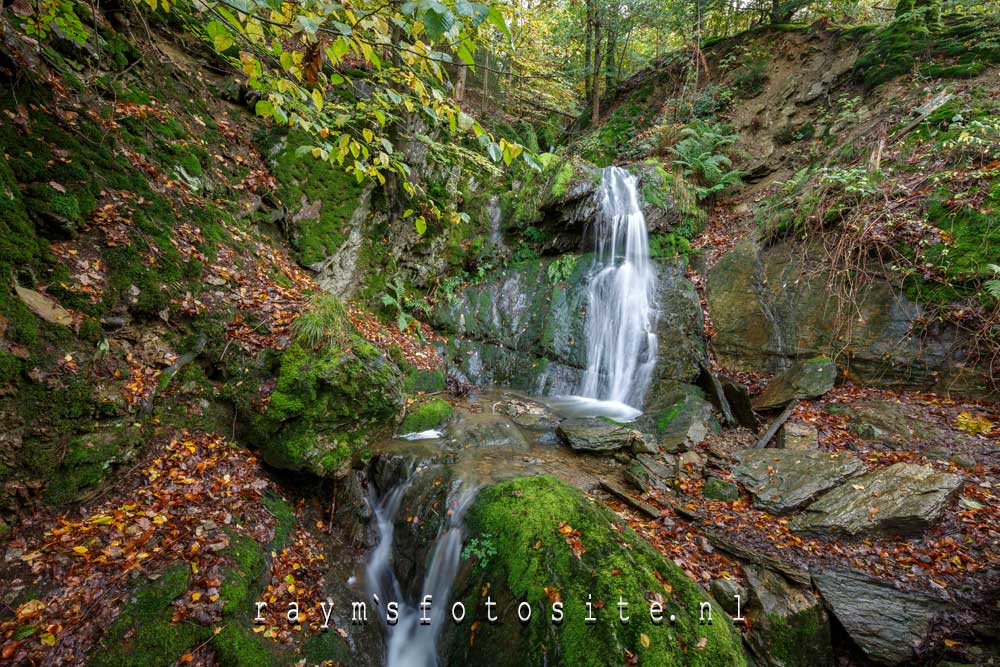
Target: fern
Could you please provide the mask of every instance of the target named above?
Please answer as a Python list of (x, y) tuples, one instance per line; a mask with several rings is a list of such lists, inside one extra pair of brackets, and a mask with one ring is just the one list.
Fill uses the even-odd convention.
[[(994, 298), (1000, 299), (1000, 278), (995, 278), (984, 281), (983, 286), (987, 293)], [(993, 264), (989, 264), (988, 269), (995, 275), (1000, 276), (1000, 265)]]
[(700, 182), (696, 187), (696, 194), (699, 200), (707, 198), (741, 182), (742, 173), (731, 169), (732, 161), (723, 150), (737, 141), (738, 135), (728, 133), (726, 126), (708, 124), (697, 119), (680, 132), (683, 138), (671, 150), (674, 156), (673, 165), (680, 168), (685, 176), (693, 176)]

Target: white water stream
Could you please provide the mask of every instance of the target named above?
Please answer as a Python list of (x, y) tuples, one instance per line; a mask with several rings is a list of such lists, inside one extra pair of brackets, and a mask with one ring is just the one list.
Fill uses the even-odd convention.
[(657, 309), (655, 304), (656, 270), (650, 258), (646, 222), (640, 206), (636, 176), (620, 167), (604, 168), (599, 192), (601, 211), (594, 225), (596, 265), (589, 278), (586, 324), (587, 350), (587, 365), (580, 390), (581, 396), (563, 396), (552, 400), (552, 408), (574, 416), (605, 416), (617, 419), (631, 420), (638, 416), (656, 363), (657, 345), (656, 329)]

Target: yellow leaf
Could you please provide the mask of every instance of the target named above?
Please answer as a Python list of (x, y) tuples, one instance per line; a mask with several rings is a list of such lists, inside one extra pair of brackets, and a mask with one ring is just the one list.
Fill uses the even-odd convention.
[(162, 515), (158, 515), (153, 519), (153, 523), (157, 524), (161, 524), (165, 523), (168, 519), (164, 516)]
[(201, 597), (201, 593), (199, 592), (195, 592), (191, 594), (191, 597), (192, 601), (199, 601)]
[(46, 632), (39, 636), (40, 643), (45, 646), (50, 647), (54, 646), (56, 642), (55, 636), (52, 633)]
[(959, 643), (960, 642), (954, 640), (948, 639), (944, 639), (943, 641), (944, 645), (948, 648), (952, 648), (958, 645)]
[(91, 524), (100, 525), (109, 525), (113, 523), (113, 518), (108, 515), (95, 515), (87, 519), (87, 523)]
[(33, 599), (19, 606), (16, 611), (16, 615), (19, 622), (21, 622), (39, 615), (44, 610), (46, 605), (41, 600)]
[(368, 128), (364, 128), (362, 132), (364, 137), (365, 141), (369, 143), (372, 141), (374, 136), (372, 131)]
[(312, 91), (312, 100), (314, 105), (318, 111), (322, 111), (324, 100), (323, 95), (320, 89), (314, 88)]
[(650, 644), (650, 638), (644, 633), (640, 633), (640, 641), (641, 645), (645, 648), (649, 648)]
[(72, 548), (74, 552), (80, 555), (84, 555), (88, 553), (88, 551), (87, 547), (81, 546), (76, 546)]

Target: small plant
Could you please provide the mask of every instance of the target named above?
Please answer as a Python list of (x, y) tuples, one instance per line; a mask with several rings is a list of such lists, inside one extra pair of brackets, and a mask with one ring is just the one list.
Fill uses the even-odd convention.
[(548, 266), (547, 272), (548, 278), (551, 283), (555, 283), (567, 280), (574, 274), (577, 266), (577, 256), (568, 254), (559, 257)]
[(956, 135), (944, 141), (943, 146), (951, 163), (959, 163), (969, 161), (975, 161), (980, 165), (985, 165), (996, 159), (1000, 158), (1000, 119), (992, 118), (975, 119), (967, 122), (959, 115), (954, 118), (949, 130)]
[(769, 77), (768, 73), (769, 57), (767, 51), (761, 44), (753, 46), (743, 57), (742, 62), (733, 72), (733, 86), (740, 96), (748, 99), (759, 95), (764, 89)]
[(1000, 299), (1000, 265), (994, 264), (989, 264), (987, 267), (993, 275), (999, 277), (986, 280), (983, 284), (983, 287), (987, 294), (997, 299)]
[(398, 276), (386, 285), (387, 292), (382, 294), (381, 301), (383, 305), (394, 310), (394, 314), (397, 326), (400, 331), (404, 331), (414, 323), (415, 319), (411, 313), (407, 312), (406, 307), (408, 300), (406, 296), (405, 287)]
[(340, 347), (345, 342), (350, 325), (347, 312), (342, 303), (334, 295), (324, 293), (315, 296), (310, 303), (308, 308), (293, 322), (291, 328), (293, 336), (309, 347), (318, 347), (325, 344)]
[(492, 558), (496, 557), (498, 553), (492, 539), (492, 535), (488, 534), (484, 534), (479, 537), (470, 539), (462, 551), (462, 555), (463, 559), (475, 558), (477, 567), (483, 569), (487, 568)]
[(819, 180), (821, 184), (828, 185), (860, 200), (865, 197), (875, 194), (878, 190), (877, 186), (882, 177), (881, 172), (869, 170), (865, 167), (833, 168), (822, 168), (819, 173)]
[(741, 171), (729, 169), (733, 162), (722, 150), (738, 141), (738, 135), (730, 133), (727, 127), (695, 120), (682, 130), (681, 134), (684, 138), (670, 150), (674, 156), (673, 165), (681, 169), (684, 176), (694, 176), (698, 181), (695, 188), (697, 198), (701, 200), (714, 195), (733, 185), (739, 184), (742, 175)]

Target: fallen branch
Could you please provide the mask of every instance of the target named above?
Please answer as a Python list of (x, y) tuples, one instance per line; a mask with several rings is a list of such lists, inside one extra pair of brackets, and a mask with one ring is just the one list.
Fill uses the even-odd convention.
[(764, 448), (773, 438), (776, 434), (778, 430), (791, 415), (799, 402), (797, 399), (789, 403), (779, 416), (774, 420), (762, 436), (759, 438), (752, 448)]
[(741, 560), (761, 566), (779, 572), (791, 581), (807, 586), (812, 582), (809, 572), (802, 570), (787, 562), (767, 555), (753, 549), (738, 545), (719, 535), (706, 531), (705, 534), (710, 544), (719, 550), (724, 551)]
[(613, 481), (602, 479), (600, 483), (601, 487), (633, 508), (643, 513), (652, 518), (657, 519), (660, 517), (660, 510), (651, 505), (633, 498), (625, 491), (625, 489)]

